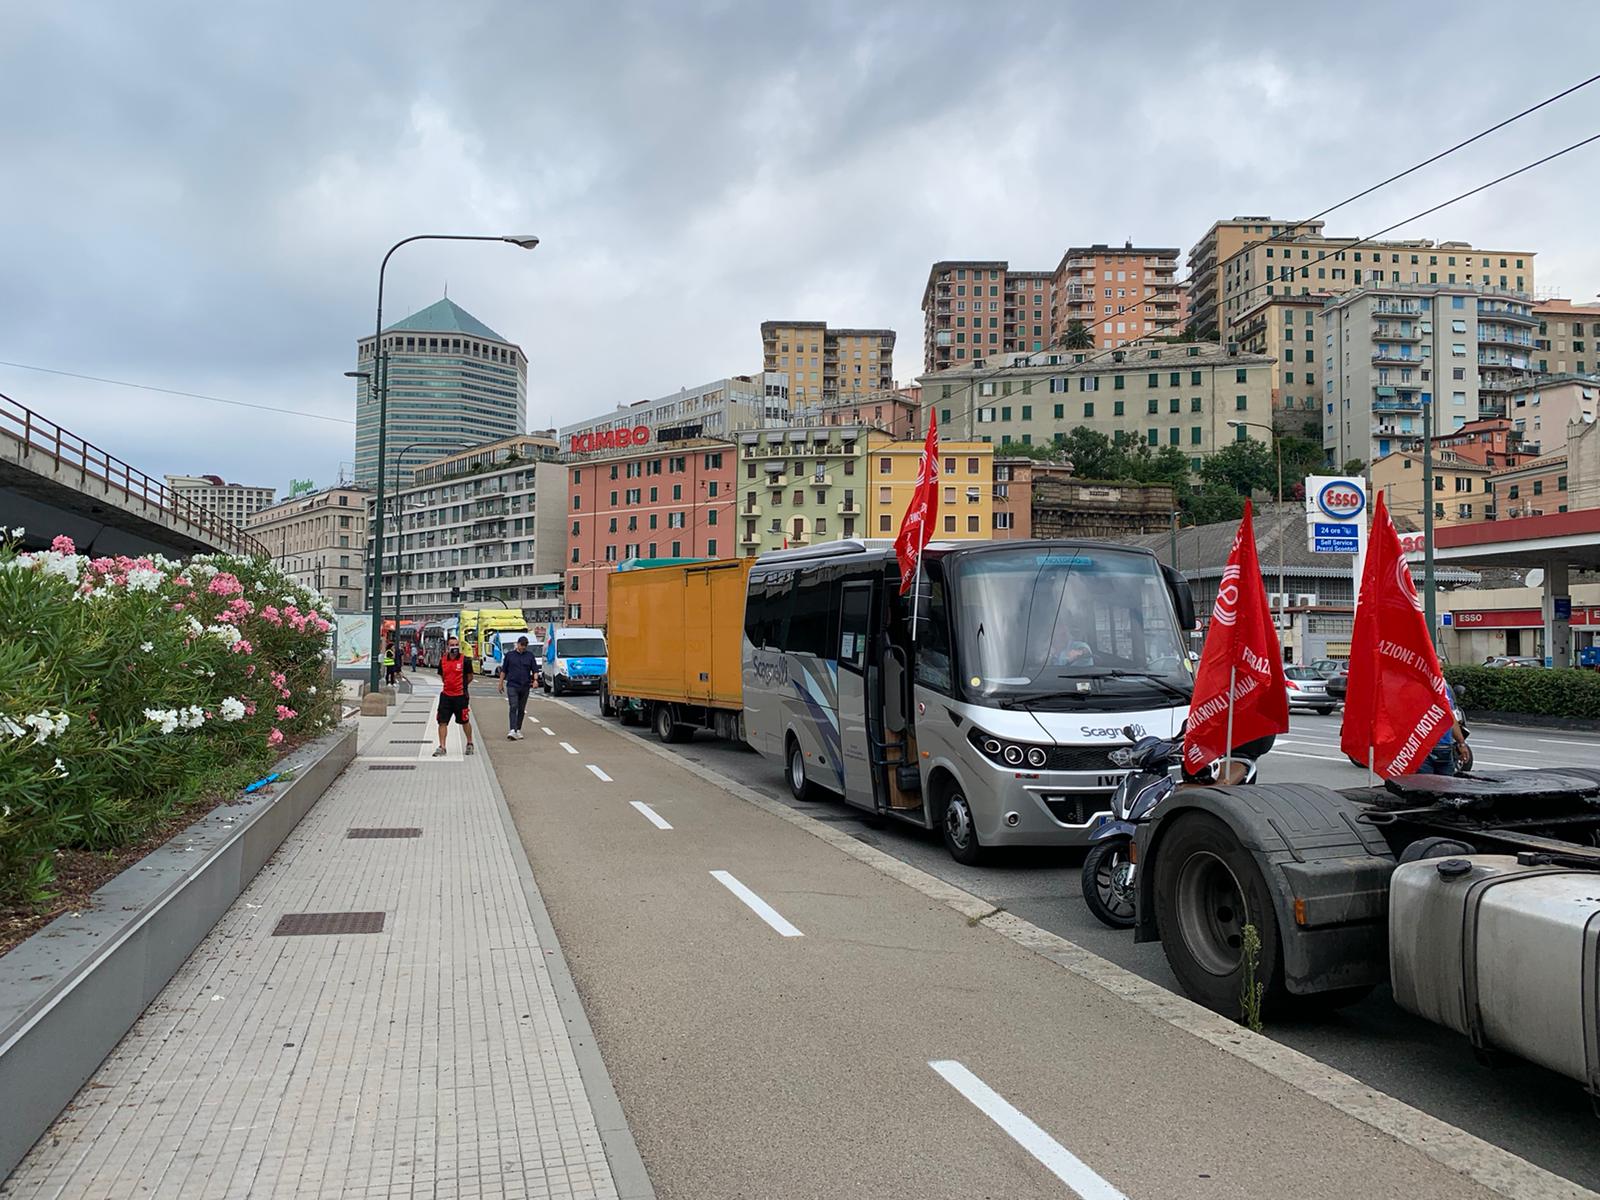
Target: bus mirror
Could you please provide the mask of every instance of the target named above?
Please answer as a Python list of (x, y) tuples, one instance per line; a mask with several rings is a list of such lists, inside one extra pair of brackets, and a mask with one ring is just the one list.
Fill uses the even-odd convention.
[(1182, 575), (1172, 567), (1162, 564), (1161, 570), (1173, 601), (1181, 628), (1186, 631), (1194, 630), (1197, 624), (1192, 593), (1189, 583)]
[(906, 662), (904, 652), (898, 647), (890, 647), (884, 654), (882, 679), (884, 720), (887, 731), (894, 733), (904, 733), (907, 727), (905, 675)]

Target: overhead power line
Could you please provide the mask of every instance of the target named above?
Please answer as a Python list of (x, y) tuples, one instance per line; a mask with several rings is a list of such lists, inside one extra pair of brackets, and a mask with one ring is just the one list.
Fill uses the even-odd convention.
[(317, 412), (265, 405), (134, 382), (100, 377), (69, 371), (13, 362), (0, 361), (0, 367), (8, 367), (194, 399), (248, 409), (309, 418), (349, 425), (356, 424), (353, 420)]

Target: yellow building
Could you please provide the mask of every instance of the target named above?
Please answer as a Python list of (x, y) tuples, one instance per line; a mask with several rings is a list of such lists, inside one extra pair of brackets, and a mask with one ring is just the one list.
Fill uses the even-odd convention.
[[(993, 537), (994, 445), (986, 442), (941, 442), (940, 506), (934, 535), (935, 539), (987, 539)], [(866, 537), (894, 537), (913, 494), (923, 445), (921, 439), (896, 441), (875, 431), (867, 437), (865, 449)]]
[[(1433, 495), (1434, 521), (1439, 526), (1463, 524), (1486, 519), (1486, 507), (1494, 503), (1493, 493), (1488, 489), (1490, 468), (1445, 450), (1435, 450), (1433, 457)], [(1408, 517), (1420, 527), (1423, 516), (1424, 479), (1422, 452), (1418, 449), (1393, 452), (1376, 460), (1371, 466), (1371, 483), (1374, 490), (1387, 489), (1389, 509), (1398, 516)]]
[(1217, 331), (1221, 326), (1221, 310), (1223, 298), (1221, 267), (1249, 245), (1276, 237), (1284, 238), (1292, 234), (1320, 236), (1324, 227), (1322, 221), (1312, 221), (1299, 225), (1265, 216), (1241, 216), (1215, 222), (1189, 253), (1188, 305), (1190, 322), (1197, 329)]
[(790, 406), (796, 408), (834, 404), (875, 392), (892, 390), (895, 331), (887, 329), (830, 329), (824, 321), (766, 321), (761, 324), (764, 371), (788, 374)]

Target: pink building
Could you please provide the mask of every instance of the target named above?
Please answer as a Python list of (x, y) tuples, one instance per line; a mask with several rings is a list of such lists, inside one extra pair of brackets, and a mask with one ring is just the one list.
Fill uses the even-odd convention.
[(602, 627), (606, 620), (606, 586), (609, 574), (624, 560), (640, 558), (729, 558), (738, 553), (733, 515), (735, 447), (721, 440), (693, 439), (680, 442), (656, 442), (647, 449), (592, 457), (575, 452), (568, 455), (568, 539), (565, 565), (567, 621)]

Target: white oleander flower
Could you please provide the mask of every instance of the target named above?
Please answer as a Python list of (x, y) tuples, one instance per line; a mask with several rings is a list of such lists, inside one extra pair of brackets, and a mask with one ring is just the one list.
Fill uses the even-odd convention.
[(219, 706), (221, 718), (226, 722), (235, 722), (244, 718), (246, 711), (244, 703), (232, 696), (223, 698)]
[(161, 734), (166, 735), (173, 733), (179, 726), (179, 713), (175, 710), (146, 709), (143, 714), (147, 719), (159, 724)]
[(54, 761), (53, 769), (51, 775), (55, 778), (67, 778), (69, 774), (61, 759), (58, 756)]
[(64, 711), (53, 715), (45, 709), (37, 713), (23, 718), (23, 723), (34, 730), (34, 744), (42, 743), (52, 736), (56, 736), (65, 731), (69, 723), (69, 717)]
[(146, 641), (140, 644), (139, 648), (141, 652), (150, 653), (153, 649), (153, 643)]
[(12, 539), (21, 539), (25, 533), (25, 527), (15, 527), (10, 530), (10, 535)]
[(130, 592), (155, 592), (164, 579), (164, 575), (158, 570), (142, 568), (134, 568), (127, 573), (127, 587)]

